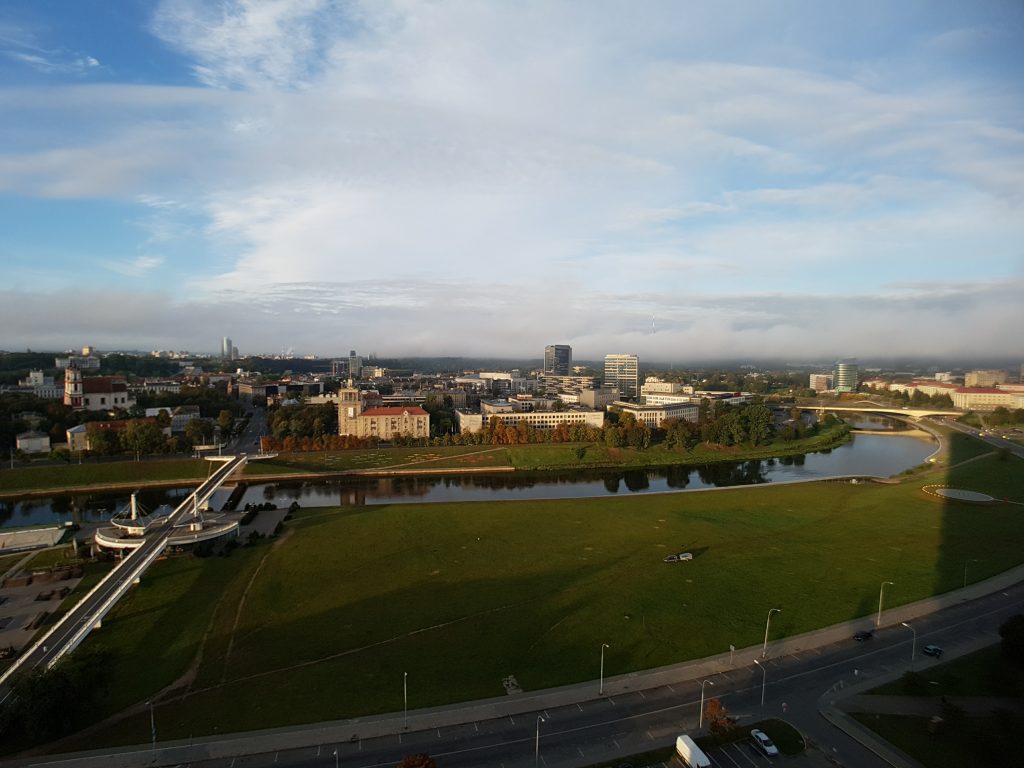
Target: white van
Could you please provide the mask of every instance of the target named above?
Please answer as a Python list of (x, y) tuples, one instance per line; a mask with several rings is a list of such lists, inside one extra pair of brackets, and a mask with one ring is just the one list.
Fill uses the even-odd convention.
[(676, 746), (676, 752), (689, 768), (711, 768), (712, 764), (710, 760), (688, 735), (683, 734), (677, 737)]

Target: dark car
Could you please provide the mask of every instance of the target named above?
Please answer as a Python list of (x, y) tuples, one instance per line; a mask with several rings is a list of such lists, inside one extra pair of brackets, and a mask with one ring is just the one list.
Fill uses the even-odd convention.
[(922, 653), (928, 656), (931, 656), (935, 658), (940, 658), (943, 653), (943, 649), (936, 645), (930, 644), (922, 647)]
[(871, 639), (873, 636), (873, 630), (864, 630), (856, 632), (853, 636), (854, 641), (862, 642)]

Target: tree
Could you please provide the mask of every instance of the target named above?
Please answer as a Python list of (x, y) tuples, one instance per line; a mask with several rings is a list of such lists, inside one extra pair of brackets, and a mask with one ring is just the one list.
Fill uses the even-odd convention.
[(194, 444), (200, 444), (205, 443), (212, 438), (213, 432), (213, 427), (212, 423), (204, 419), (198, 418), (193, 418), (186, 424), (184, 432), (186, 437)]
[(1013, 664), (1020, 667), (1024, 667), (1024, 614), (1017, 614), (1009, 619), (1000, 626), (999, 630), (1002, 651), (1006, 659)]
[(134, 453), (137, 459), (141, 454), (155, 453), (165, 445), (165, 438), (159, 427), (153, 422), (140, 420), (129, 423), (122, 432), (120, 437), (122, 446), (128, 451)]
[(230, 437), (234, 421), (233, 413), (227, 409), (222, 409), (218, 415), (217, 422), (221, 430), (221, 434), (223, 438)]
[(736, 720), (728, 714), (728, 711), (718, 698), (712, 698), (707, 703), (705, 709), (704, 716), (707, 721), (710, 732), (715, 735), (725, 735), (734, 729), (736, 724)]
[(437, 768), (436, 762), (428, 755), (423, 753), (408, 755), (402, 759), (397, 768)]

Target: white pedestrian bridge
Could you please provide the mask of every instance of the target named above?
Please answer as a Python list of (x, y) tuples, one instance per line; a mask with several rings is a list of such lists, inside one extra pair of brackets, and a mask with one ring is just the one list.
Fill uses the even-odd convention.
[[(134, 584), (138, 584), (143, 574), (167, 547), (182, 537), (203, 535), (202, 529), (195, 524), (197, 512), (226, 481), (246, 464), (248, 458), (246, 454), (209, 458), (221, 465), (167, 517), (150, 526), (144, 535), (125, 536), (118, 539), (128, 546), (114, 547), (127, 551), (126, 555), (107, 575), (46, 633), (29, 647), (0, 677), (0, 703), (10, 695), (9, 678), (18, 671), (52, 667), (60, 658), (74, 650), (94, 628), (99, 627), (103, 618)], [(193, 538), (184, 543), (202, 540)]]

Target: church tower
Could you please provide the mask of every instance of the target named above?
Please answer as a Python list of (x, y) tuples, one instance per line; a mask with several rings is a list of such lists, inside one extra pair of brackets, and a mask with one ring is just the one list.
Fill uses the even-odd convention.
[(78, 409), (83, 407), (83, 392), (82, 373), (74, 364), (67, 368), (65, 373), (64, 396), (64, 405)]
[(362, 403), (359, 389), (353, 386), (353, 382), (350, 377), (347, 387), (340, 388), (338, 392), (338, 435), (359, 435), (359, 418), (362, 412)]

